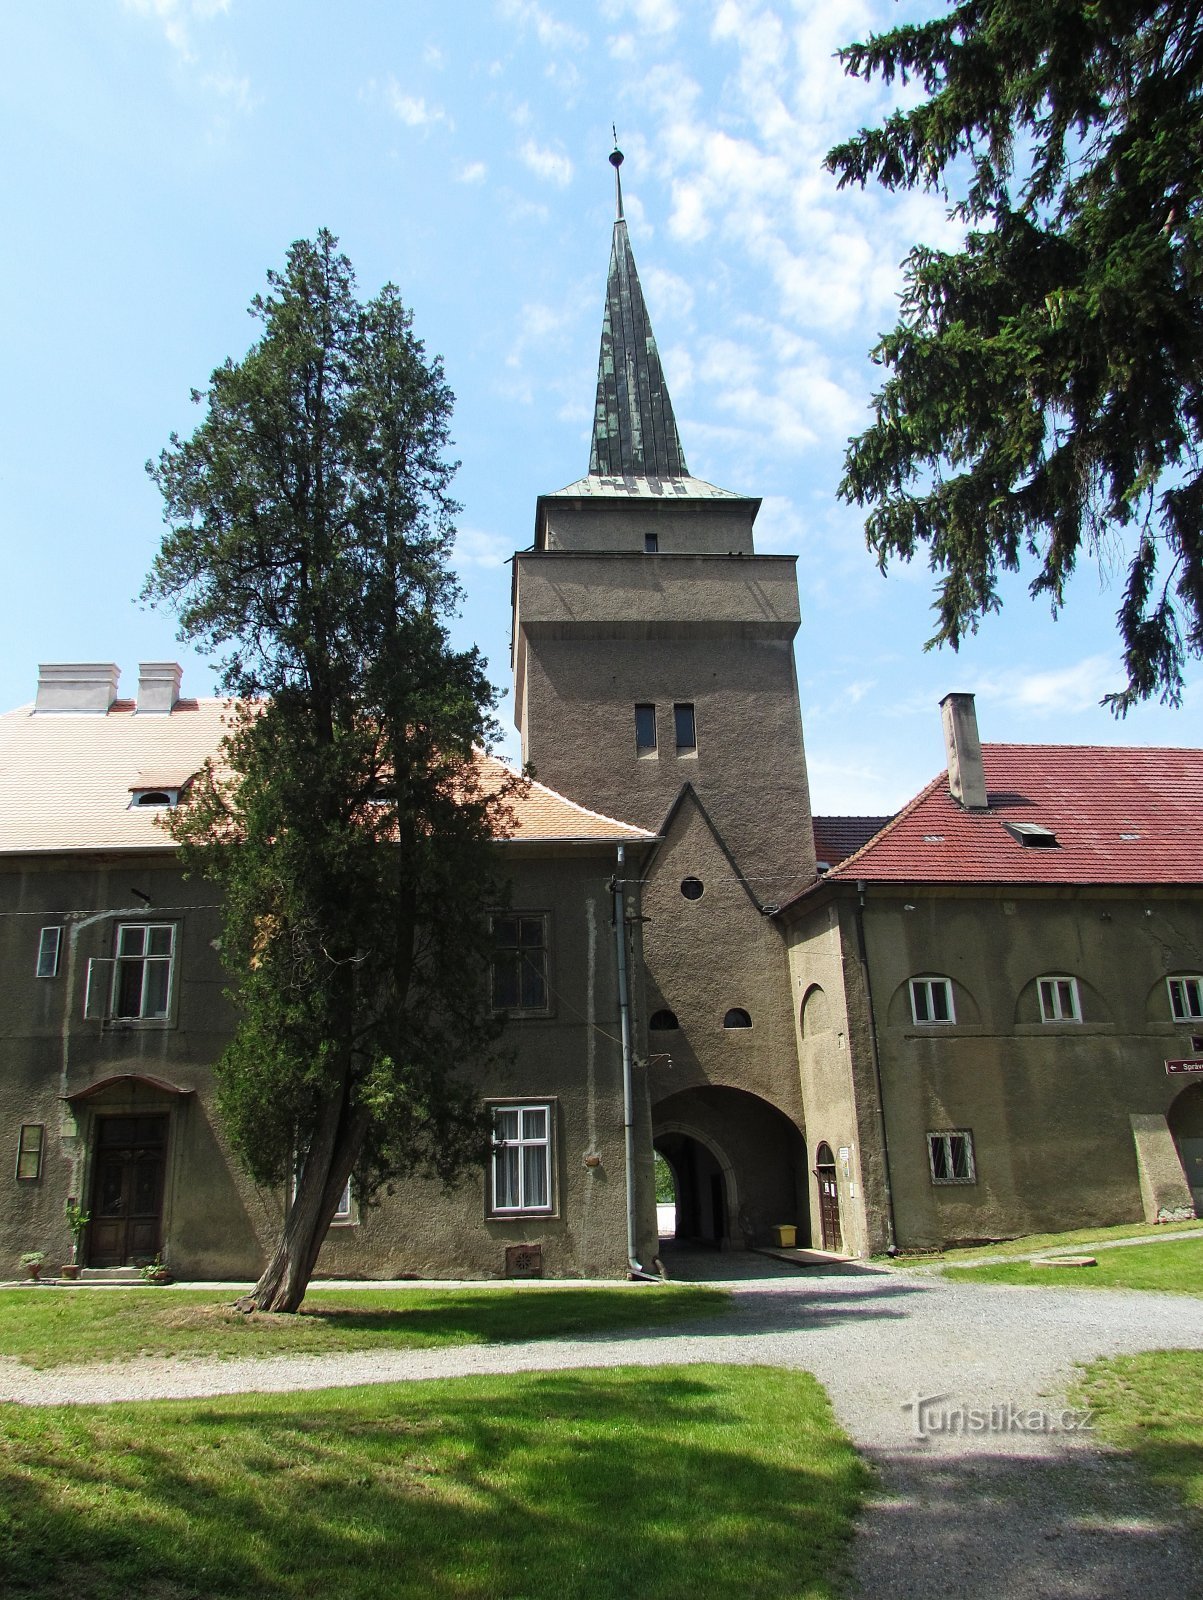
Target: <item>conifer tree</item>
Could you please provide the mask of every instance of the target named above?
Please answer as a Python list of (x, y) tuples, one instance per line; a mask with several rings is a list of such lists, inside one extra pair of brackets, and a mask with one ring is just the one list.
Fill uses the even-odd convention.
[(1035, 559), (1031, 591), (1060, 607), (1068, 578), (1084, 555), (1127, 569), (1118, 621), (1128, 682), (1105, 699), (1119, 713), (1152, 696), (1178, 704), (1186, 661), (1203, 653), (1203, 439), (1203, 11), (1194, 0), (964, 0), (933, 21), (891, 30), (840, 52), (849, 74), (921, 85), (925, 99), (831, 151), (827, 163), (844, 184), (875, 179), (889, 189), (924, 187), (959, 196), (952, 211), (968, 224), (963, 249), (949, 253), (919, 245), (907, 255), (900, 321), (872, 353), (889, 374), (874, 401), (874, 423), (849, 445), (840, 496), (869, 509), (866, 537), (881, 566), (925, 548), (937, 582), (935, 643), (956, 644), (999, 604), (998, 575)]
[(395, 288), (360, 304), (351, 266), (327, 231), (290, 247), (285, 268), (250, 305), (262, 334), (243, 360), (218, 367), (202, 395), (206, 415), (188, 441), (175, 435), (149, 472), (163, 494), (167, 530), (143, 595), (177, 610), (182, 637), (221, 657), (222, 686), (238, 703), (223, 750), (170, 821), (187, 868), (215, 881), (224, 895), (223, 953), (238, 1014), (237, 1031), (217, 1066), (218, 1108), (236, 1153), (254, 1179), (287, 1197), (283, 1233), (245, 1308), (296, 1311), (348, 1178), (362, 1207), (391, 1180), (417, 1170), (452, 1181), (487, 1148), (482, 1111), (456, 1069), (487, 1056), (498, 1034), (486, 991), (489, 897), (495, 892), (493, 835), (504, 820), (505, 795), (487, 791), (473, 752), (493, 735), (493, 694), (477, 652), (452, 649), (445, 624), (460, 594), (448, 562), (455, 510), (447, 452), (451, 398), (438, 359), (427, 360)]

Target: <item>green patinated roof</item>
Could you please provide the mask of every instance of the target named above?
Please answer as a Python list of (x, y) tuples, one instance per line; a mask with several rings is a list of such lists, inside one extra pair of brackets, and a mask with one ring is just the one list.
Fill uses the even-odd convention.
[(625, 219), (615, 221), (601, 340), (597, 391), (589, 476), (620, 477), (684, 478), (689, 477), (663, 369), (637, 274)]

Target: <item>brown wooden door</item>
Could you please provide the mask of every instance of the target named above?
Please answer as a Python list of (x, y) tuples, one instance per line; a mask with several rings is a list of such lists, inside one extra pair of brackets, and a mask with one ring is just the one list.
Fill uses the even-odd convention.
[(111, 1116), (98, 1119), (94, 1147), (94, 1169), (87, 1263), (94, 1267), (124, 1266), (152, 1260), (160, 1254), (168, 1116)]
[(840, 1222), (838, 1180), (834, 1160), (829, 1146), (824, 1143), (819, 1148), (817, 1155), (816, 1176), (818, 1180), (822, 1245), (824, 1250), (839, 1254), (843, 1253), (842, 1231)]

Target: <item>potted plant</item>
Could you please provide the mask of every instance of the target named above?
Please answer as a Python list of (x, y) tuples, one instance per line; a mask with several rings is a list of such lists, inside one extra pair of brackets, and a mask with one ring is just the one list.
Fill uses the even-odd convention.
[(167, 1265), (162, 1261), (161, 1256), (156, 1256), (153, 1260), (143, 1263), (140, 1268), (140, 1273), (144, 1283), (158, 1285), (168, 1284), (173, 1281), (173, 1277)]
[(27, 1251), (20, 1256), (20, 1265), (24, 1267), (29, 1278), (34, 1281), (38, 1280), (41, 1267), (46, 1258), (44, 1251)]
[(78, 1255), (81, 1239), (90, 1221), (90, 1214), (81, 1208), (76, 1198), (72, 1196), (68, 1198), (65, 1207), (67, 1224), (72, 1236), (70, 1260), (61, 1267), (61, 1276), (70, 1280), (78, 1279), (80, 1270)]

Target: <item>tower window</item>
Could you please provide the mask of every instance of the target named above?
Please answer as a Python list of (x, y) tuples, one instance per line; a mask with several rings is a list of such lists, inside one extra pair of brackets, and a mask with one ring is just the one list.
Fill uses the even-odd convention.
[(704, 891), (704, 884), (700, 879), (690, 876), (682, 880), (680, 887), (682, 895), (688, 900), (697, 900), (701, 898)]
[(650, 1031), (672, 1031), (679, 1028), (679, 1023), (677, 1017), (671, 1010), (661, 1009), (653, 1013), (649, 1019), (648, 1026)]
[(645, 553), (650, 554), (658, 553), (658, 536), (655, 532), (644, 533), (644, 549)]
[(674, 708), (674, 722), (676, 745), (678, 755), (691, 755), (696, 753), (696, 732), (694, 706), (692, 703), (675, 703)]
[(748, 1011), (743, 1008), (732, 1008), (726, 1012), (723, 1023), (725, 1029), (743, 1029), (752, 1027), (752, 1020)]
[(636, 704), (635, 709), (636, 752), (641, 755), (655, 755), (657, 747), (655, 704)]

